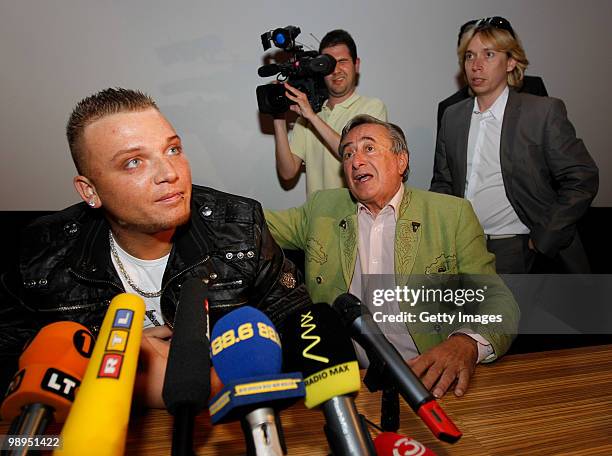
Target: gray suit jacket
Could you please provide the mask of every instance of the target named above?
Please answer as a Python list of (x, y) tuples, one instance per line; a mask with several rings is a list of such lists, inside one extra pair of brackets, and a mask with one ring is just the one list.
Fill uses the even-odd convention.
[[(539, 251), (552, 258), (559, 254), (570, 269), (578, 272), (571, 264), (584, 261), (584, 255), (576, 231), (576, 222), (583, 216), (598, 191), (598, 169), (581, 140), (576, 138), (574, 127), (568, 119), (564, 103), (558, 99), (531, 95), (510, 90), (503, 121), (500, 148), (501, 167), (506, 195), (520, 219), (531, 231), (530, 235)], [(464, 197), (467, 165), (467, 145), (474, 98), (469, 98), (448, 108), (444, 114), (436, 145), (434, 172), (430, 190)]]

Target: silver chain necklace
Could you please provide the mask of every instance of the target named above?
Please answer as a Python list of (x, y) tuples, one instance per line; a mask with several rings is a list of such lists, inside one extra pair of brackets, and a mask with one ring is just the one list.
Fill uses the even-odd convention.
[(155, 292), (151, 292), (145, 291), (138, 287), (132, 279), (128, 274), (124, 267), (124, 266), (119, 257), (111, 231), (109, 229), (109, 241), (111, 252), (116, 263), (119, 268), (121, 273), (128, 283), (132, 289), (142, 296), (148, 298), (153, 298), (160, 297), (162, 294), (163, 288)]

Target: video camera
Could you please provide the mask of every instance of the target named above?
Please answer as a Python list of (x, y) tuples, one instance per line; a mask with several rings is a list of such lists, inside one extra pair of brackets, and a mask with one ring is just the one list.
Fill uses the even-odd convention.
[[(299, 27), (293, 26), (288, 26), (263, 33), (261, 37), (263, 47), (265, 51), (271, 48), (271, 43), (290, 54), (289, 60), (285, 63), (276, 63), (263, 65), (258, 70), (258, 76), (263, 77), (277, 75), (277, 80), (286, 81), (294, 87), (305, 93), (312, 108), (315, 112), (319, 112), (324, 102), (328, 97), (328, 91), (323, 78), (334, 71), (337, 62), (332, 56), (325, 54), (320, 54), (316, 51), (304, 51), (302, 46), (296, 45), (295, 40), (301, 31)], [(296, 104), (285, 96), (285, 87), (280, 84), (267, 84), (256, 87), (258, 106), (260, 113), (276, 115), (286, 112), (291, 104)]]

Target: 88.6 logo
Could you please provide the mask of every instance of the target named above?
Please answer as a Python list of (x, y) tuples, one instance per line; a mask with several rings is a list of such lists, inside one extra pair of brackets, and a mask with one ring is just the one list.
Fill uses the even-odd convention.
[[(255, 336), (255, 331), (251, 322), (247, 322), (239, 326), (237, 330), (229, 329), (211, 341), (211, 345), (212, 355), (215, 356), (223, 350), (232, 346), (237, 343), (250, 339)], [(281, 345), (279, 336), (273, 327), (263, 322), (257, 322), (257, 335), (262, 338), (271, 340), (280, 347)]]

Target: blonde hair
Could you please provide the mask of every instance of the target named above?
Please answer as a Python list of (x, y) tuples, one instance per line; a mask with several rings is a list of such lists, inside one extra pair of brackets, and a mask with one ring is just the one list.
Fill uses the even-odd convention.
[(480, 34), (480, 39), (499, 52), (505, 52), (509, 58), (513, 58), (516, 62), (515, 68), (507, 74), (507, 81), (509, 86), (519, 89), (522, 87), (524, 74), (529, 63), (522, 45), (519, 39), (512, 36), (509, 31), (490, 26), (480, 27), (476, 26), (465, 31), (461, 38), (457, 53), (460, 67), (465, 73), (465, 56), (469, 43), (476, 34)]
[(86, 156), (83, 149), (82, 139), (85, 127), (97, 120), (109, 115), (125, 112), (137, 112), (152, 108), (158, 110), (156, 103), (151, 97), (139, 91), (121, 88), (105, 89), (80, 101), (73, 110), (67, 123), (66, 132), (68, 142), (72, 157), (79, 174), (85, 175), (87, 169)]

